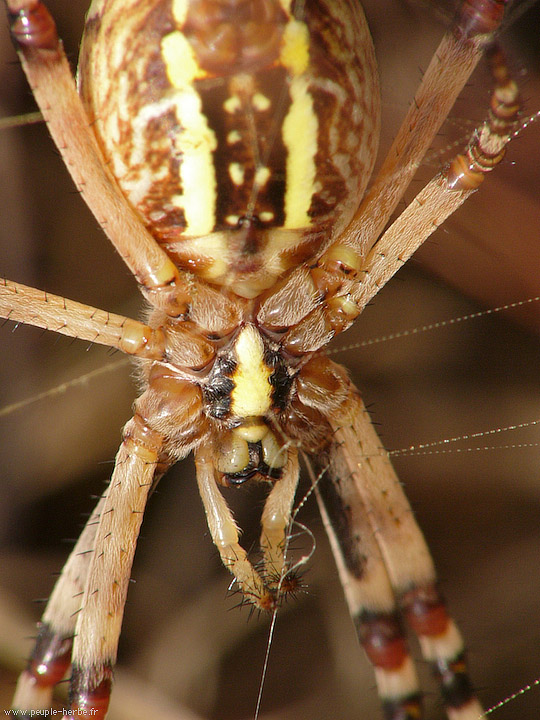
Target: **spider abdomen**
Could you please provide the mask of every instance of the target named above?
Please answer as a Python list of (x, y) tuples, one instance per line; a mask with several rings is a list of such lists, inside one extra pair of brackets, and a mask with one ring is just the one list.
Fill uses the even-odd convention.
[(150, 230), (181, 269), (188, 270), (213, 283), (230, 287), (241, 297), (254, 297), (271, 286), (287, 269), (318, 256), (331, 237), (348, 223), (363, 193), (373, 165), (378, 139), (378, 88), (372, 44), (361, 9), (351, 0), (312, 4), (267, 0), (256, 2), (174, 2), (170, 0), (102, 0), (93, 4), (88, 18), (79, 71), (80, 89), (103, 149), (122, 190)]

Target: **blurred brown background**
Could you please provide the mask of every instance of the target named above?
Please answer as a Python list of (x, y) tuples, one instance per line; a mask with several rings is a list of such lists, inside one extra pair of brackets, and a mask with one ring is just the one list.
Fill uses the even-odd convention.
[[(140, 541), (124, 623), (117, 688), (110, 719), (166, 718), (245, 719), (253, 716), (268, 629), (267, 620), (237, 609), (225, 591), (229, 582), (208, 536), (189, 461), (171, 471), (152, 498)], [(469, 644), (472, 673), (482, 698), (488, 707), (540, 676), (540, 448), (535, 447), (396, 458), (396, 465), (433, 552), (445, 594)], [(102, 491), (135, 393), (126, 364), (81, 385), (1, 418), (0, 577), (0, 655), (3, 665), (1, 707), (7, 706), (16, 668), (31, 645), (25, 640), (41, 610), (33, 600), (46, 597), (69, 550), (66, 538), (75, 538), (94, 495)], [(338, 359), (351, 369), (389, 449), (540, 419), (539, 304), (532, 304), (517, 326), (500, 315), (340, 354)], [(422, 257), (441, 277), (429, 275), (416, 259), (386, 288), (339, 345), (456, 317), (488, 307), (539, 295), (539, 124), (514, 141), (505, 164), (461, 213), (431, 239)], [(133, 281), (76, 194), (42, 126), (0, 134), (1, 275), (119, 313), (136, 316), (140, 302)], [(356, 643), (315, 505), (309, 502), (300, 518), (317, 534), (317, 549), (305, 578), (309, 592), (286, 606), (278, 619), (261, 712), (264, 719), (380, 718), (372, 674)], [(388, 144), (448, 19), (448, 3), (373, 2), (367, 4), (381, 69), (383, 97), (383, 146)], [(1, 328), (0, 408), (122, 359), (120, 355), (33, 329), (7, 325)], [(529, 40), (528, 32), (538, 27), (538, 14), (512, 26), (503, 39), (523, 88), (528, 112), (539, 111), (538, 40)], [(491, 88), (485, 68), (480, 69), (464, 92), (440, 138), (442, 148), (465, 137), (484, 114)], [(2, 23), (0, 64), (3, 116), (33, 108)], [(73, 59), (86, 3), (58, 0), (50, 4)], [(247, 546), (255, 541), (262, 498), (248, 489), (236, 493), (235, 503)], [(540, 692), (538, 687), (492, 715), (498, 720), (538, 718)], [(461, 443), (460, 447), (537, 443), (540, 432), (535, 428)], [(426, 677), (428, 719), (443, 717), (434, 687)], [(441, 160), (434, 151), (419, 176), (431, 177)]]

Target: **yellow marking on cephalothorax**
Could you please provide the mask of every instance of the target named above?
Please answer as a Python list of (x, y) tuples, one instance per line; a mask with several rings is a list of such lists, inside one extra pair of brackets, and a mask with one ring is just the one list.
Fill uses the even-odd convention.
[(259, 112), (263, 112), (269, 109), (271, 105), (270, 99), (261, 93), (258, 92), (253, 95), (252, 100), (253, 107)]
[(188, 0), (172, 0), (172, 13), (175, 20), (178, 26), (182, 27), (184, 24), (187, 16), (188, 8), (189, 3)]
[(206, 73), (199, 67), (194, 53), (189, 43), (182, 33), (175, 31), (164, 37), (161, 44), (162, 54), (169, 80), (176, 91), (171, 97), (181, 129), (175, 139), (175, 150), (181, 159), (179, 170), (183, 193), (172, 197), (172, 203), (177, 207), (183, 209), (186, 221), (186, 235), (204, 235), (211, 232), (215, 224), (217, 189), (213, 157), (213, 152), (217, 146), (215, 134), (210, 128), (203, 112), (201, 99), (192, 82), (197, 78), (204, 77)]
[(237, 225), (238, 221), (239, 221), (240, 217), (239, 215), (232, 214), (227, 216), (226, 216), (225, 220), (228, 224), (233, 225)]
[(275, 216), (274, 212), (268, 211), (264, 211), (260, 213), (259, 217), (262, 222), (269, 222), (273, 220)]
[(223, 106), (224, 110), (231, 115), (240, 110), (242, 106), (240, 98), (236, 95), (232, 95), (224, 101)]
[(269, 380), (273, 370), (267, 366), (264, 360), (264, 346), (260, 335), (252, 325), (246, 325), (238, 336), (235, 345), (235, 351), (237, 362), (237, 366), (232, 378), (235, 386), (231, 393), (231, 413), (239, 417), (257, 417), (264, 416), (271, 407), (271, 387)]
[(281, 63), (295, 76), (301, 75), (307, 70), (309, 62), (309, 31), (305, 23), (295, 20), (291, 20), (286, 26), (284, 30), (280, 55)]
[(314, 110), (313, 99), (309, 92), (307, 78), (300, 76), (292, 79), (290, 87), (291, 103), (289, 111), (283, 123), (283, 142), (287, 149), (286, 173), (285, 212), (284, 229), (296, 228), (308, 226), (311, 221), (308, 212), (315, 189), (316, 168), (315, 161), (318, 139), (318, 120)]
[(227, 135), (227, 139), (226, 137), (227, 144), (232, 145), (237, 143), (241, 141), (241, 135), (239, 131), (237, 130), (231, 130)]
[(245, 169), (240, 163), (234, 162), (229, 164), (228, 171), (229, 171), (229, 175), (233, 183), (238, 186), (242, 185), (244, 183), (245, 175)]
[(271, 173), (269, 168), (265, 166), (260, 166), (262, 167), (258, 167), (255, 173), (255, 184), (260, 188), (264, 187), (270, 177)]

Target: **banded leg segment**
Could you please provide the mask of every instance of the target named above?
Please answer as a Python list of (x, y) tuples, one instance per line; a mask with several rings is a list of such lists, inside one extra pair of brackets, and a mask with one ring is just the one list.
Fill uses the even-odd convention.
[(377, 540), (369, 523), (365, 509), (348, 472), (341, 473), (334, 465), (331, 478), (328, 472), (320, 478), (316, 491), (318, 501), (325, 528), (328, 534), (349, 609), (361, 644), (374, 668), (378, 692), (381, 699), (386, 720), (417, 720), (421, 715), (421, 693), (419, 683), (404, 632), (403, 623), (396, 604), (396, 600)]
[(359, 254), (364, 255), (371, 247), (384, 228), (412, 179), (438, 131), (475, 68), (486, 46), (490, 42), (501, 23), (508, 0), (464, 0), (451, 27), (436, 50), (394, 141), (369, 192), (366, 196), (349, 227), (349, 241)]
[(462, 638), (454, 622), (448, 615), (444, 601), (434, 584), (424, 587), (415, 587), (401, 596), (400, 605), (409, 625), (418, 637), (423, 656), (430, 664), (434, 675), (440, 685), (442, 697), (450, 720), (478, 720), (483, 711), (477, 701), (466, 700), (473, 697), (473, 688), (467, 672), (465, 652)]
[[(422, 534), (414, 519), (412, 511), (397, 477), (373, 427), (361, 400), (351, 386), (351, 393), (341, 415), (341, 422), (331, 420), (335, 433), (335, 442), (328, 471), (333, 479), (338, 494), (356, 495), (367, 520), (367, 534), (371, 533), (378, 547), (400, 610), (418, 636), (423, 655), (430, 663), (441, 685), (444, 703), (450, 720), (471, 720), (482, 715), (482, 708), (474, 696), (466, 671), (463, 641), (455, 624), (448, 615), (441, 597), (437, 590), (434, 566)], [(362, 641), (363, 625), (361, 616), (357, 621)], [(351, 607), (352, 612), (357, 614), (357, 607)]]
[(101, 498), (96, 508), (90, 517), (56, 583), (38, 628), (38, 637), (27, 666), (19, 678), (12, 707), (18, 710), (43, 710), (51, 707), (54, 686), (64, 677), (71, 663), (71, 656), (75, 627), (87, 578), (98, 526), (105, 499)]
[(381, 288), (431, 234), (440, 226), (480, 187), (485, 178), (504, 158), (507, 146), (515, 131), (521, 106), (518, 86), (511, 77), (503, 54), (499, 49), (489, 53), (490, 66), (495, 82), (488, 115), (483, 125), (475, 132), (467, 149), (453, 159), (451, 163), (428, 184), (384, 234), (367, 256), (360, 272), (362, 279), (353, 286), (348, 301), (355, 306), (354, 312), (360, 313)]
[(133, 557), (148, 494), (154, 483), (156, 470), (160, 475), (165, 467), (161, 464), (162, 437), (147, 426), (138, 414), (124, 427), (124, 439), (119, 451), (110, 485), (87, 524), (68, 561), (54, 589), (44, 614), (37, 643), (28, 666), (19, 680), (13, 707), (22, 711), (50, 709), (53, 685), (62, 678), (71, 662), (72, 672), (70, 695), (71, 712), (76, 718), (84, 715), (103, 720), (108, 706), (114, 665)]
[(72, 673), (70, 693), (70, 710), (77, 718), (86, 712), (99, 720), (103, 720), (108, 707), (113, 673), (132, 563), (146, 503), (158, 467), (163, 441), (162, 436), (150, 429), (138, 414), (124, 427), (124, 439), (117, 455), (114, 472), (104, 500), (80, 611), (77, 618), (72, 658)]

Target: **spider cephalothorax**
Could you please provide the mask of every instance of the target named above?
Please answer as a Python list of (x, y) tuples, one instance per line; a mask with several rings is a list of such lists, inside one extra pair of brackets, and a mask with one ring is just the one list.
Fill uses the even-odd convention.
[[(275, 609), (282, 593), (295, 588), (287, 578), (286, 543), (299, 472), (298, 453), (309, 453), (320, 470), (317, 493), (358, 637), (372, 662), (388, 719), (420, 717), (420, 691), (401, 620), (408, 621), (441, 684), (449, 718), (469, 720), (482, 713), (466, 674), (462, 640), (437, 590), (433, 563), (397, 478), (345, 371), (325, 357), (324, 346), (338, 333), (348, 328), (373, 296), (430, 233), (470, 195), (503, 156), (519, 107), (517, 91), (500, 56), (492, 59), (496, 84), (490, 116), (467, 150), (431, 182), (379, 238), (430, 143), (502, 17), (504, 1), (468, 0), (441, 44), (388, 155), (362, 204), (378, 143), (379, 99), (373, 48), (363, 13), (355, 0), (215, 0), (93, 0), (88, 16), (79, 69), (79, 99), (51, 18), (40, 0), (7, 0), (26, 70), (52, 133), (80, 190), (136, 279), (152, 308), (144, 324), (5, 281), (0, 290), (0, 309), (5, 317), (29, 322), (117, 348), (138, 358), (142, 392), (124, 432), (111, 482), (70, 557), (43, 616), (38, 643), (16, 691), (15, 706), (24, 710), (47, 708), (53, 686), (72, 663), (71, 713), (105, 717), (132, 560), (147, 496), (166, 467), (194, 450), (198, 484), (213, 540), (246, 599), (262, 609)], [(262, 564), (255, 569), (240, 544), (238, 530), (218, 485), (236, 486), (250, 479), (267, 481), (270, 489), (261, 520)]]

